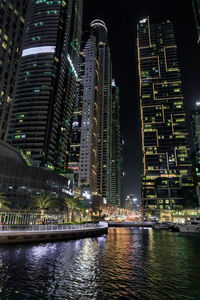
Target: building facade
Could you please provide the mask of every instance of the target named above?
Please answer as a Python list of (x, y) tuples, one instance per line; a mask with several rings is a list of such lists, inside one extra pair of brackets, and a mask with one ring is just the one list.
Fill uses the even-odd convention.
[(193, 7), (194, 13), (196, 24), (198, 37), (197, 42), (200, 43), (200, 0), (193, 0)]
[(82, 21), (82, 0), (57, 1), (57, 0), (48, 1), (44, 0), (32, 0), (23, 50), (22, 57), (11, 119), (8, 141), (14, 146), (22, 150), (26, 155), (39, 162), (40, 166), (45, 166), (53, 169), (64, 170), (67, 164), (69, 155), (70, 135), (73, 108), (75, 96), (76, 82), (78, 77), (77, 70), (80, 49), (80, 45)]
[(79, 72), (80, 72), (80, 80), (77, 84), (77, 94), (74, 114), (73, 118), (72, 139), (72, 144), (71, 144), (69, 168), (74, 170), (76, 183), (79, 187), (82, 184), (90, 186), (92, 192), (97, 192), (97, 186), (98, 146), (99, 122), (99, 67), (97, 47), (97, 37), (94, 29), (90, 28), (85, 33), (83, 36), (83, 42), (84, 46), (81, 52)]
[(193, 156), (193, 168), (194, 182), (196, 187), (196, 191), (199, 205), (200, 205), (200, 101), (199, 103), (197, 100), (196, 105), (192, 111), (192, 119), (193, 139), (194, 151)]
[(8, 132), (10, 116), (11, 112), (12, 104), (14, 98), (16, 79), (22, 48), (23, 37), (25, 30), (25, 22), (27, 14), (28, 0), (20, 1), (11, 1), (5, 0), (1, 1), (0, 8), (0, 35), (1, 39), (0, 48), (0, 139), (6, 141)]
[(112, 129), (111, 125), (112, 103), (112, 92), (111, 88), (112, 78), (112, 67), (110, 50), (107, 38), (107, 29), (105, 24), (102, 20), (98, 20), (98, 19), (91, 22), (91, 27), (96, 29), (98, 37), (98, 58), (99, 62), (100, 94), (99, 117), (100, 117), (99, 130), (98, 162), (97, 181), (98, 191), (106, 200), (110, 201), (111, 162), (111, 135)]
[(10, 145), (2, 141), (0, 141), (0, 189), (2, 193), (4, 193), (10, 202), (10, 207), (13, 209), (24, 209), (31, 208), (33, 204), (33, 196), (41, 194), (41, 192), (49, 194), (57, 200), (62, 202), (65, 197), (73, 194), (73, 173), (69, 173), (64, 176), (55, 173), (50, 170), (27, 165), (27, 162), (21, 154), (20, 152)]
[(122, 161), (122, 146), (120, 122), (120, 104), (119, 89), (116, 85), (114, 79), (112, 82), (112, 120), (111, 127), (112, 125), (111, 140), (111, 175), (110, 184), (110, 202), (115, 206), (117, 206), (121, 208), (123, 207), (123, 195), (122, 184), (123, 180)]
[(151, 19), (148, 17), (139, 21), (137, 28), (138, 73), (139, 81), (139, 95), (141, 119), (142, 151), (142, 202), (143, 208), (160, 209), (182, 208), (189, 205), (187, 202), (189, 198), (193, 203), (193, 197), (192, 190), (194, 185), (191, 176), (191, 163), (188, 142), (188, 135), (186, 127), (185, 113), (183, 103), (183, 96), (179, 65), (178, 64), (177, 48), (175, 39), (173, 22), (168, 19), (164, 20), (156, 18)]

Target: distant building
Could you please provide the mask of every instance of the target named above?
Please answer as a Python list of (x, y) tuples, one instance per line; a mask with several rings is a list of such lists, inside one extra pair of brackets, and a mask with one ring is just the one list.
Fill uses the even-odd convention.
[(25, 30), (25, 24), (27, 13), (28, 0), (20, 1), (15, 1), (5, 0), (0, 2), (0, 34), (1, 38), (0, 49), (0, 139), (6, 141), (8, 132), (11, 110), (15, 92), (15, 87), (19, 63), (21, 55), (23, 38)]
[(124, 207), (126, 210), (130, 210), (131, 208), (131, 202), (130, 195), (127, 195), (125, 199)]
[(135, 196), (134, 194), (130, 194), (126, 196), (125, 201), (125, 209), (133, 211), (139, 210), (139, 207), (138, 200)]
[(107, 36), (107, 28), (105, 24), (102, 20), (96, 20), (91, 23), (91, 27), (95, 29), (97, 33), (98, 37), (98, 58), (99, 62), (100, 94), (100, 99), (99, 114), (100, 118), (99, 131), (98, 163), (97, 180), (98, 192), (105, 198), (110, 202), (111, 166), (111, 146), (112, 140), (111, 136), (112, 128), (111, 124), (112, 110), (112, 93), (111, 89), (112, 77), (112, 69), (110, 48), (108, 43)]
[(142, 205), (144, 209), (166, 209), (181, 208), (195, 205), (194, 186), (191, 174), (191, 169), (190, 150), (188, 144), (188, 134), (186, 126), (185, 113), (183, 103), (183, 96), (179, 65), (178, 64), (177, 48), (175, 39), (173, 22), (168, 19), (152, 18), (146, 17), (140, 21), (137, 26), (138, 73), (139, 81), (139, 94), (141, 121), (142, 149)]
[(13, 146), (22, 150), (24, 154), (39, 162), (40, 166), (44, 166), (52, 169), (65, 170), (68, 161), (72, 115), (75, 97), (76, 81), (78, 78), (77, 70), (79, 57), (82, 22), (82, 0), (59, 1), (55, 0), (50, 1), (32, 0), (31, 3), (26, 35), (23, 49), (16, 92), (11, 119), (9, 136), (8, 140)]
[(200, 43), (200, 0), (193, 0), (193, 7), (196, 24), (198, 37), (198, 38), (197, 42)]
[(85, 32), (83, 36), (84, 41), (83, 42), (84, 46), (81, 52), (79, 70), (80, 76), (80, 80), (77, 84), (77, 94), (75, 103), (75, 107), (72, 126), (72, 141), (70, 149), (70, 157), (69, 168), (73, 170), (75, 174), (75, 183), (80, 186), (82, 184), (90, 186), (92, 191), (97, 193), (97, 187), (98, 145), (99, 123), (99, 67), (97, 47), (97, 37), (94, 29), (91, 28)]
[(120, 106), (119, 89), (116, 85), (114, 79), (112, 82), (112, 117), (111, 115), (112, 120), (111, 127), (112, 125), (111, 140), (111, 166), (110, 193), (110, 202), (114, 205), (122, 208), (123, 206), (123, 184), (122, 156), (122, 145), (120, 125)]

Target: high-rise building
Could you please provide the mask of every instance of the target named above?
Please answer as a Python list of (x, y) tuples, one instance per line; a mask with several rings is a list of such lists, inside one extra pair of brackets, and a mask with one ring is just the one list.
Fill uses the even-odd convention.
[(79, 58), (82, 20), (82, 0), (59, 1), (55, 0), (50, 1), (44, 0), (32, 0), (23, 50), (16, 92), (11, 119), (9, 137), (9, 142), (14, 146), (22, 150), (25, 155), (38, 162), (40, 166), (45, 166), (53, 169), (64, 170), (68, 160), (69, 152), (71, 124), (75, 95), (76, 81), (78, 78), (77, 70)]
[(111, 124), (112, 128), (111, 137), (112, 135), (111, 146), (111, 159), (110, 192), (110, 202), (114, 205), (119, 207), (123, 207), (123, 202), (122, 179), (123, 176), (122, 171), (122, 145), (120, 127), (120, 106), (119, 89), (116, 85), (114, 79), (112, 82), (112, 122)]
[(138, 73), (139, 79), (139, 93), (141, 120), (142, 150), (143, 161), (142, 162), (143, 169), (142, 178), (142, 202), (143, 208), (155, 208), (162, 209), (181, 208), (188, 205), (187, 200), (193, 201), (192, 196), (188, 197), (188, 193), (192, 193), (193, 183), (191, 176), (191, 162), (190, 158), (187, 133), (180, 71), (178, 63), (177, 50), (175, 39), (173, 22), (168, 19), (151, 18), (147, 17), (139, 21), (137, 28)]
[(99, 136), (98, 159), (98, 166), (97, 179), (98, 191), (105, 199), (110, 200), (110, 196), (111, 160), (111, 125), (112, 103), (112, 92), (111, 88), (112, 78), (112, 70), (111, 57), (110, 50), (107, 38), (107, 29), (105, 23), (101, 20), (98, 19), (91, 22), (91, 27), (95, 28), (98, 36), (98, 58), (99, 62), (100, 94), (100, 98), (99, 115), (100, 119), (99, 128)]
[(98, 159), (97, 155), (98, 151), (98, 141), (99, 119), (99, 67), (97, 47), (97, 36), (94, 29), (90, 28), (89, 30), (86, 30), (83, 36), (83, 43), (84, 45), (80, 56), (79, 73), (80, 80), (77, 84), (77, 94), (73, 119), (72, 138), (72, 144), (71, 144), (69, 168), (74, 170), (76, 184), (80, 186), (83, 182), (86, 186), (90, 186), (92, 192), (97, 192), (97, 171)]
[(8, 0), (4, 0), (0, 2), (0, 67), (0, 139), (6, 140), (7, 138), (11, 109), (15, 91), (16, 75), (18, 70), (20, 55), (21, 57), (22, 43), (25, 30), (24, 29), (26, 16), (27, 12), (28, 0), (18, 1)]
[(134, 194), (129, 194), (131, 195), (127, 195), (125, 199), (125, 209), (134, 211), (139, 210), (139, 207), (138, 200), (135, 196)]
[(198, 43), (200, 43), (200, 0), (193, 0), (193, 7), (195, 18), (197, 30), (198, 36)]
[(199, 204), (200, 206), (200, 102), (198, 101), (197, 100), (196, 105), (192, 111), (192, 120), (193, 138), (194, 149), (193, 158), (193, 169), (194, 181), (195, 183), (197, 196)]
[(79, 167), (80, 153), (81, 133), (82, 117), (83, 109), (82, 111), (83, 99), (83, 93), (84, 87), (83, 82), (85, 67), (85, 59), (83, 55), (83, 52), (80, 53), (78, 72), (78, 75), (79, 79), (76, 84), (76, 94), (74, 108), (72, 123), (71, 141), (70, 150), (70, 157), (68, 167), (69, 168), (73, 171), (74, 175), (74, 182), (77, 187), (79, 183)]

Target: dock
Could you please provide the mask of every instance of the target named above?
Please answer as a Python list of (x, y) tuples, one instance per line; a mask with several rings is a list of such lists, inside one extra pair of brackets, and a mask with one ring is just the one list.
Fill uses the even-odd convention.
[(154, 223), (152, 222), (130, 222), (132, 221), (118, 222), (110, 221), (109, 223), (108, 221), (108, 226), (111, 227), (152, 227)]

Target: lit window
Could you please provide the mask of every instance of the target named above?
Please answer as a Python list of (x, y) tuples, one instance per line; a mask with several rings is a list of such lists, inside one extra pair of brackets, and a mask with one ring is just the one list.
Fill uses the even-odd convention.
[(40, 47), (29, 48), (24, 50), (23, 49), (22, 56), (22, 57), (30, 55), (32, 55), (44, 53), (55, 53), (55, 46), (42, 46)]

